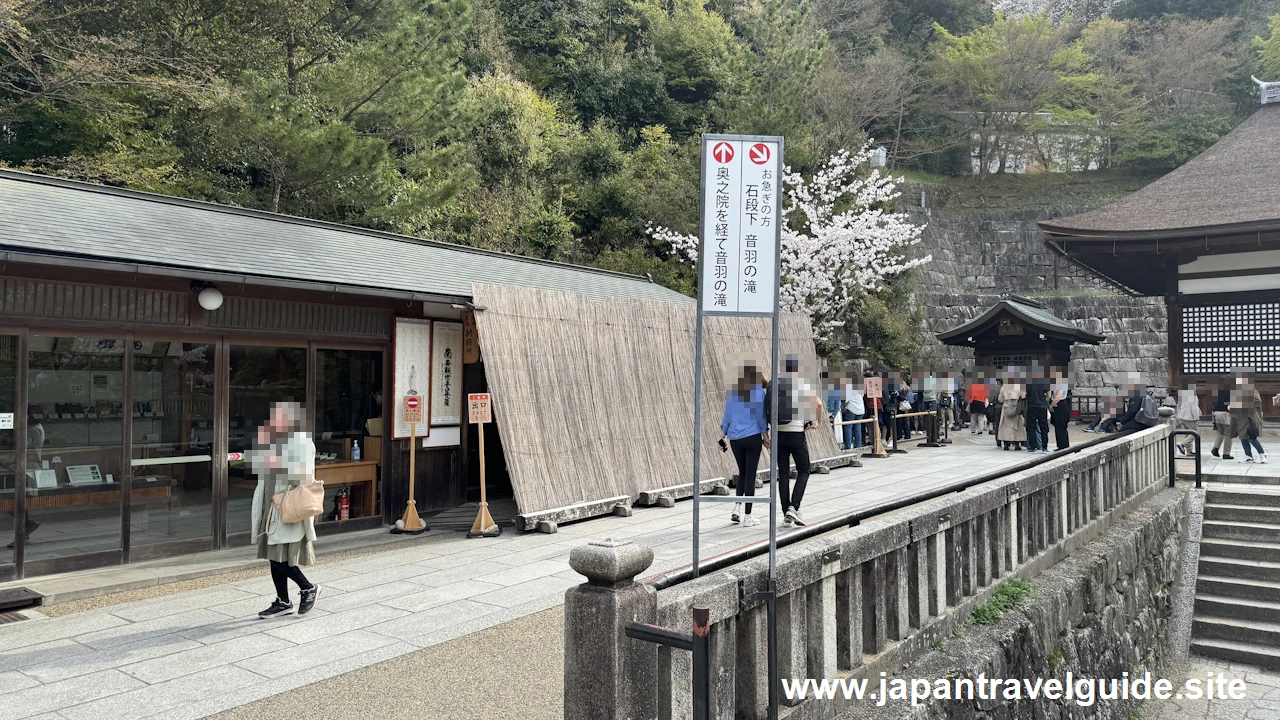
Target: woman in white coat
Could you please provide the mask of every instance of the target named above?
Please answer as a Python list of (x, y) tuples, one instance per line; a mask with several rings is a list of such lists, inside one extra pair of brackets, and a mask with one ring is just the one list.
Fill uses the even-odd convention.
[(311, 611), (321, 588), (307, 580), (300, 568), (314, 563), (313, 543), (316, 537), (312, 517), (297, 523), (283, 523), (273, 508), (272, 497), (290, 487), (314, 480), (315, 444), (302, 427), (303, 410), (296, 402), (276, 402), (271, 408), (267, 424), (259, 428), (257, 445), (247, 455), (248, 464), (258, 479), (252, 506), (252, 533), (258, 548), (257, 558), (269, 560), (277, 596), (271, 606), (258, 615), (262, 618), (271, 618), (294, 614), (296, 610), (290, 600), (288, 581), (293, 580), (300, 588), (300, 601), (295, 613), (302, 615)]

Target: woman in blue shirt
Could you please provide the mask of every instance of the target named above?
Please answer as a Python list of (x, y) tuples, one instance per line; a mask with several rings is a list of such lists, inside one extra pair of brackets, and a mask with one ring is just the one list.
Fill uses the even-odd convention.
[[(754, 365), (746, 365), (734, 387), (728, 392), (721, 425), (722, 437), (720, 441), (721, 447), (725, 450), (725, 439), (733, 452), (739, 470), (736, 491), (737, 496), (754, 496), (757, 469), (766, 434), (765, 395), (768, 382)], [(752, 504), (747, 502), (744, 514), (740, 503), (735, 503), (731, 519), (735, 523), (741, 522), (746, 527), (756, 526), (760, 522), (751, 516)]]

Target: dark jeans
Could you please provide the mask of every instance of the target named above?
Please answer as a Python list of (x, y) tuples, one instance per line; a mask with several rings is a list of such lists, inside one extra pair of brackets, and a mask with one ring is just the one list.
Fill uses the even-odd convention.
[(306, 578), (299, 567), (290, 565), (284, 562), (270, 561), (272, 579), (279, 599), (285, 602), (289, 602), (288, 580), (292, 580), (302, 589), (309, 589), (314, 586)]
[[(736, 496), (755, 496), (755, 482), (759, 460), (762, 450), (763, 437), (759, 434), (755, 434), (741, 439), (730, 440), (730, 445), (739, 470), (736, 491)], [(745, 506), (745, 514), (751, 515), (752, 504), (748, 502)]]
[(1047, 449), (1047, 444), (1049, 427), (1048, 420), (1048, 409), (1043, 407), (1028, 407), (1026, 413), (1026, 434), (1028, 450)]
[[(778, 446), (776, 455), (778, 459), (778, 473), (781, 504), (784, 511), (788, 508), (799, 509), (811, 470), (810, 457), (804, 432), (777, 432)], [(792, 457), (796, 462), (797, 475), (793, 493), (790, 482), (790, 462)]]
[[(843, 425), (843, 445), (845, 450), (857, 447), (861, 447), (863, 443), (862, 434), (863, 425)], [(862, 419), (862, 416), (854, 413), (846, 409), (841, 409), (841, 420), (845, 422)]]

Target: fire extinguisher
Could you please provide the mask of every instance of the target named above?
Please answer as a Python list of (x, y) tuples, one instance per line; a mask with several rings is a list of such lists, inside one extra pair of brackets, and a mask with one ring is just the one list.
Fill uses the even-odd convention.
[(350, 518), (350, 495), (349, 488), (344, 487), (339, 496), (339, 520), (346, 520)]

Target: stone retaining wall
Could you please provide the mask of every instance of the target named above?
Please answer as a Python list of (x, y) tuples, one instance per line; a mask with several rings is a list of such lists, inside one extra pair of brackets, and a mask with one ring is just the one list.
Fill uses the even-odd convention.
[[(1150, 671), (1153, 683), (1177, 659), (1170, 628), (1181, 575), (1181, 556), (1188, 529), (1187, 496), (1184, 490), (1170, 489), (1159, 494), (1094, 541), (1036, 578), (1032, 596), (992, 626), (971, 626), (962, 637), (916, 661), (897, 675), (907, 678), (1022, 678), (1064, 678), (1069, 671), (1076, 678), (1120, 678), (1126, 672), (1133, 676)], [(840, 715), (838, 720), (1012, 720), (1024, 718), (1062, 720), (1087, 718), (1129, 720), (1140, 705), (1135, 700), (1098, 700), (1090, 707), (1042, 698), (1036, 701), (978, 700), (933, 702), (913, 708), (892, 702), (880, 709), (867, 702)]]
[[(1123, 293), (1085, 269), (1058, 256), (1045, 246), (1037, 221), (1077, 213), (1082, 209), (996, 213), (949, 213), (944, 210), (922, 210), (918, 205), (908, 208), (917, 222), (928, 223), (920, 244), (913, 249), (920, 255), (931, 254), (934, 260), (918, 269), (916, 299), (925, 313), (924, 355), (931, 362), (961, 366), (972, 364), (974, 355), (966, 348), (945, 347), (935, 335), (966, 323), (994, 304), (1002, 293), (1016, 293), (1042, 301), (1051, 312), (1088, 330), (1104, 334), (1107, 339), (1098, 346), (1074, 346), (1071, 376), (1075, 393), (1095, 395), (1099, 389), (1124, 382), (1124, 372), (1139, 371), (1145, 381), (1161, 386), (1168, 383), (1167, 318), (1162, 298), (1136, 298)], [(918, 188), (903, 195), (919, 203)]]

